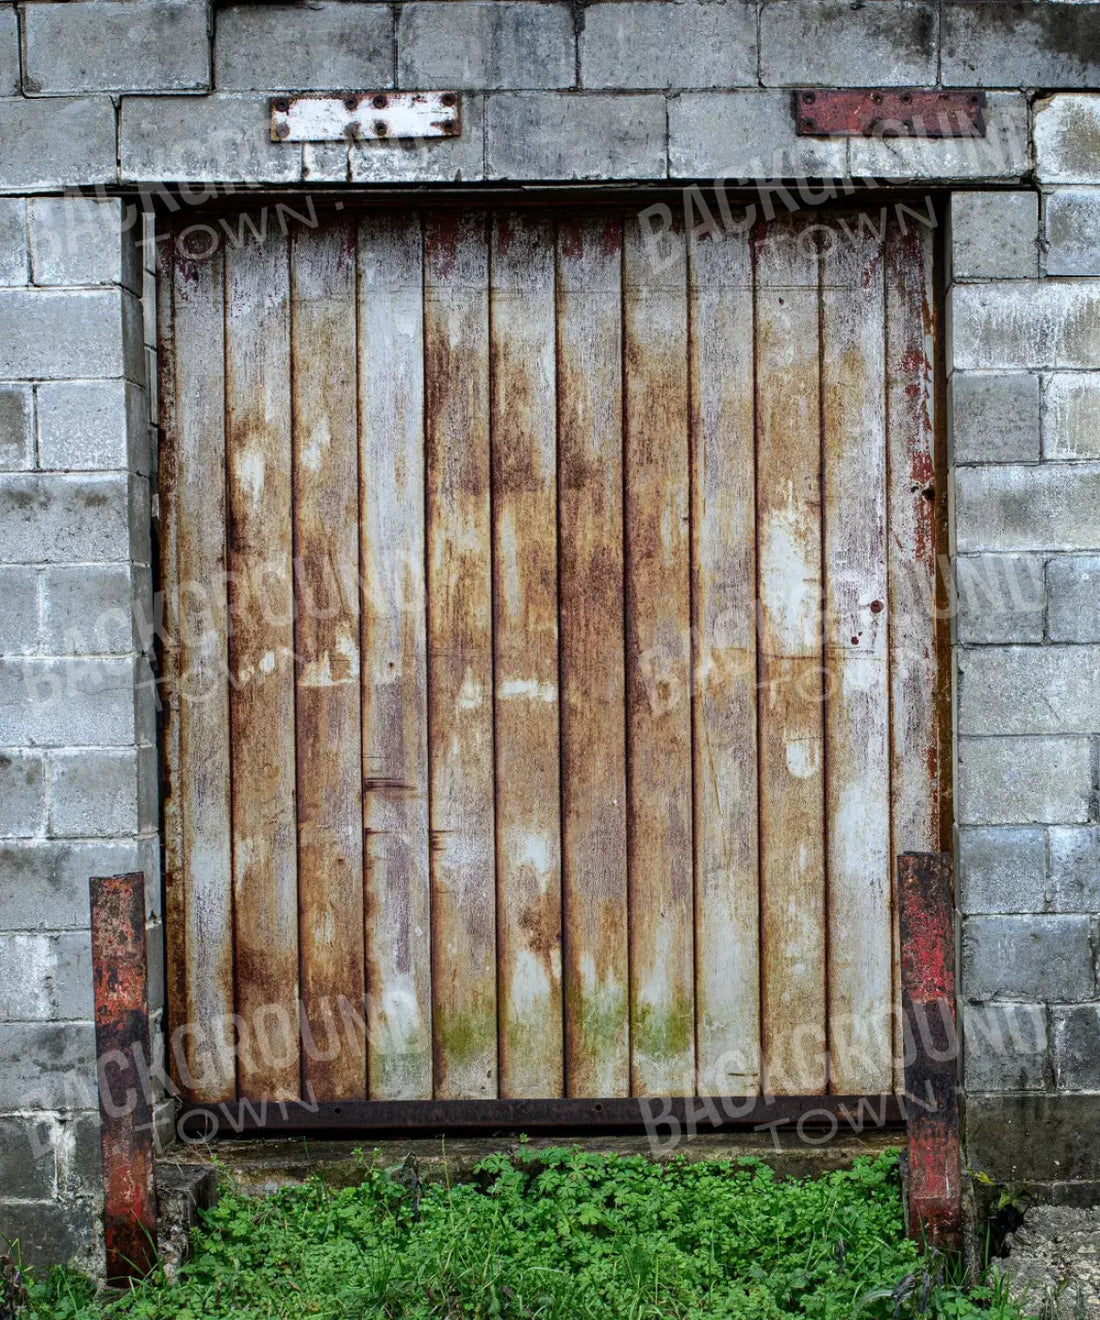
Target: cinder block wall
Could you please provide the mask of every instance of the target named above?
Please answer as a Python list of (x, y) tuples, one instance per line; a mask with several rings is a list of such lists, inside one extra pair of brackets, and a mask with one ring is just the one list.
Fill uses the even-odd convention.
[[(148, 446), (140, 266), (134, 255), (133, 197), (179, 182), (185, 206), (216, 192), (351, 185), (778, 180), (808, 176), (952, 190), (948, 319), (955, 542), (962, 608), (956, 625), (959, 887), (970, 1162), (998, 1178), (1029, 1178), (1066, 1200), (1100, 1182), (1100, 1001), (1096, 978), (1100, 868), (1096, 743), (1100, 733), (1100, 514), (1100, 97), (1081, 90), (1100, 85), (1100, 4), (888, 0), (855, 7), (828, 0), (404, 0), (394, 5), (348, 1), (211, 8), (206, 0), (34, 0), (0, 3), (0, 1232), (21, 1238), (29, 1259), (62, 1259), (93, 1246), (97, 1179), (86, 884), (89, 874), (143, 868), (148, 881), (156, 1008), (161, 998), (157, 808), (148, 648), (150, 485), (155, 448)], [(789, 89), (800, 85), (985, 87), (990, 98), (985, 142), (796, 139)], [(294, 146), (269, 140), (267, 100), (272, 93), (398, 87), (463, 91), (462, 137), (409, 148), (393, 144)], [(98, 192), (90, 204), (63, 195), (74, 188)]]

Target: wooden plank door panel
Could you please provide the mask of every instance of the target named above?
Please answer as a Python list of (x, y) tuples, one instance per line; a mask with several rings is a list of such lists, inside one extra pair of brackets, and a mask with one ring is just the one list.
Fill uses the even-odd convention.
[(938, 847), (943, 797), (936, 590), (936, 499), (930, 237), (918, 226), (871, 226), (825, 210), (687, 238), (678, 232), (655, 254), (630, 209), (406, 208), (346, 210), (196, 262), (169, 246), (159, 299), (162, 352), (161, 568), (165, 583), (164, 702), (166, 904), (173, 1025), (187, 1026), (173, 1072), (191, 1101), (419, 1102), (886, 1092), (899, 1076), (897, 929), (889, 878), (895, 852)]

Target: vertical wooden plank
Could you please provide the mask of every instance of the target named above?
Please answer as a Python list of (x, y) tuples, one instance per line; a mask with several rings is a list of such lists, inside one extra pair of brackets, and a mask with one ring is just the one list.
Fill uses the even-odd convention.
[(180, 813), (186, 965), (186, 1065), (191, 1077), (184, 1082), (190, 1100), (223, 1101), (235, 1095), (236, 1077), (227, 1021), (233, 1010), (233, 937), (225, 524), (224, 335), (224, 258), (220, 250), (204, 261), (188, 261), (177, 252), (175, 280), (176, 377), (173, 406), (177, 431), (177, 569), (180, 586)]
[(630, 1094), (623, 557), (621, 326), (622, 225), (616, 217), (560, 220), (557, 244), (557, 338), (559, 481), (562, 851), (567, 1093), (574, 1097), (623, 1097)]
[(823, 510), (826, 589), (825, 624), (826, 717), (825, 738), (828, 903), (828, 999), (831, 1090), (842, 1094), (883, 1093), (892, 1087), (892, 920), (889, 815), (889, 705), (887, 656), (885, 360), (882, 236), (872, 231), (835, 226), (823, 233), (822, 286)]
[(425, 606), (425, 534), (422, 232), (416, 212), (365, 218), (359, 229), (359, 298), (361, 454), (360, 470), (361, 558), (363, 569), (363, 738), (369, 1094), (373, 1100), (431, 1099), (432, 1093), (431, 1014), (431, 925), (428, 833), (427, 646)]
[[(159, 436), (158, 477), (158, 550), (160, 574), (161, 618), (156, 657), (163, 792), (164, 872), (164, 917), (166, 948), (165, 991), (169, 1040), (176, 1028), (185, 1024), (187, 999), (185, 894), (182, 864), (182, 817), (180, 795), (179, 590), (177, 542), (178, 510), (178, 419), (175, 406), (177, 326), (175, 320), (175, 237), (157, 248), (157, 309)], [(188, 1091), (181, 1067), (182, 1052), (168, 1048), (168, 1063), (172, 1080), (182, 1095)]]
[(700, 1094), (752, 1094), (759, 1088), (759, 924), (757, 832), (755, 492), (752, 262), (749, 240), (739, 235), (693, 242), (690, 250), (692, 439), (692, 606), (694, 699), (694, 822), (696, 865), (695, 920), (696, 954), (697, 1084)]
[(425, 371), (427, 438), (429, 701), (433, 930), (432, 967), (435, 1092), (439, 1098), (484, 1097), (497, 1094), (497, 1039), (494, 829), (492, 621), (489, 421), (488, 238), (484, 212), (440, 214), (427, 221), (425, 236)]
[(631, 218), (624, 225), (623, 304), (625, 416), (624, 463), (625, 478), (628, 771), (628, 838), (630, 913), (632, 1090), (637, 1094), (679, 1094), (694, 1088), (694, 988), (690, 648), (689, 499), (686, 249), (669, 268), (654, 270), (637, 221)]
[(801, 218), (783, 218), (755, 231), (757, 283), (757, 495), (758, 523), (760, 823), (763, 1087), (774, 1094), (815, 1094), (825, 1091), (825, 913), (822, 690), (820, 616), (821, 572), (818, 260), (813, 235)]
[(291, 506), (291, 408), (289, 255), (287, 241), (271, 237), (227, 249), (226, 438), (230, 588), (230, 725), (233, 754), (233, 852), (237, 1013), (245, 1020), (248, 1045), (239, 1058), (240, 1094), (256, 1098), (287, 1099), (299, 1095), (298, 1006), (298, 928), (294, 730), (293, 540)]
[(316, 231), (294, 230), (291, 241), (294, 460), (293, 467), (296, 594), (296, 714), (300, 946), (304, 1092), (322, 1101), (365, 1097), (364, 970), (358, 554), (358, 479), (355, 231), (350, 223), (340, 221)]
[[(891, 742), (891, 856), (910, 851), (935, 852), (941, 845), (941, 776), (937, 707), (947, 676), (938, 674), (936, 599), (936, 473), (934, 453), (934, 404), (931, 234), (912, 222), (905, 226), (892, 224), (887, 235), (885, 270), (888, 381), (887, 406), (888, 520), (888, 611)], [(899, 932), (896, 911), (894, 918), (895, 1087), (903, 1087)]]
[(553, 1098), (563, 1094), (563, 1043), (561, 983), (561, 890), (559, 768), (555, 336), (555, 269), (553, 224), (549, 219), (518, 212), (498, 214), (492, 224), (490, 315), (493, 555), (493, 595), (500, 1093), (504, 1097)]

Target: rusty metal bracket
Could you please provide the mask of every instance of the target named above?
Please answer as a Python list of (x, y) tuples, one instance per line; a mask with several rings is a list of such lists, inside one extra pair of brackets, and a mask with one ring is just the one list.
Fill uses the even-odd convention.
[(156, 1263), (156, 1209), (152, 1098), (149, 1085), (150, 1042), (145, 917), (144, 878), (141, 873), (90, 879), (91, 924), (95, 1025), (104, 1192), (104, 1214), (107, 1281), (117, 1286), (147, 1274)]
[(951, 857), (946, 853), (909, 853), (898, 856), (898, 878), (902, 1003), (905, 1034), (905, 1105), (907, 1110), (908, 1222), (911, 1237), (947, 1249), (958, 1249), (962, 1239), (962, 1182), (957, 1071), (959, 1054), (955, 1004), (954, 907)]
[(396, 92), (392, 91), (274, 97), (271, 101), (271, 138), (277, 142), (376, 141), (456, 137), (461, 135), (460, 98), (454, 91)]
[(976, 90), (861, 89), (803, 89), (794, 93), (795, 132), (800, 136), (896, 137), (931, 138), (986, 137), (986, 93)]

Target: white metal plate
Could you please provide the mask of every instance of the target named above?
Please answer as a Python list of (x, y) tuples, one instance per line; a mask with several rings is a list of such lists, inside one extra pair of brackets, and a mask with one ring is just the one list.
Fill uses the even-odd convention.
[(434, 138), (459, 136), (461, 130), (460, 105), (457, 93), (448, 91), (426, 92), (368, 92), (333, 95), (307, 95), (273, 98), (271, 102), (271, 137), (276, 142), (310, 142)]

